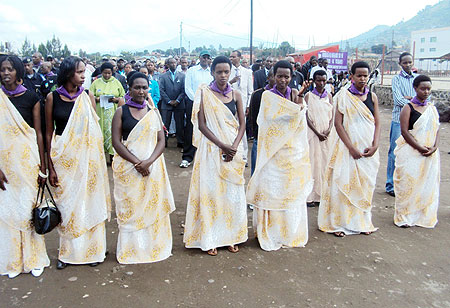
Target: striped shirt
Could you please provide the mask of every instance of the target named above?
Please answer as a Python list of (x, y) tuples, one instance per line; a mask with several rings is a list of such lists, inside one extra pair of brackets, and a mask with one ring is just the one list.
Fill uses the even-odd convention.
[(409, 74), (402, 70), (399, 75), (395, 76), (392, 81), (392, 89), (394, 105), (392, 113), (392, 121), (399, 123), (400, 121), (400, 114), (402, 107), (410, 102), (405, 96), (413, 97), (416, 95), (415, 91), (413, 87), (413, 81), (418, 75), (414, 73)]

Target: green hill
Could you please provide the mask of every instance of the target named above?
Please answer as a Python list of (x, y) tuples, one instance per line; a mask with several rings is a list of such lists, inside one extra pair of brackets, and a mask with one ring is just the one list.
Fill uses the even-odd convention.
[(417, 13), (417, 15), (407, 21), (403, 21), (393, 26), (379, 25), (364, 33), (341, 43), (341, 48), (345, 48), (348, 46), (362, 48), (369, 48), (374, 45), (381, 44), (386, 44), (387, 46), (391, 46), (392, 38), (392, 34), (394, 34), (394, 41), (396, 45), (409, 46), (411, 33), (413, 31), (435, 28), (450, 27), (450, 0), (443, 0), (433, 6), (429, 5)]

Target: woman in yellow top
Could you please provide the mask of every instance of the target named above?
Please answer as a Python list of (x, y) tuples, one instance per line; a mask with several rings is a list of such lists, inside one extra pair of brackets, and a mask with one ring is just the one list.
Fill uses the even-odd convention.
[(114, 154), (112, 145), (111, 132), (112, 119), (117, 108), (119, 106), (123, 105), (125, 92), (121, 84), (113, 75), (113, 65), (108, 62), (102, 64), (100, 69), (102, 76), (93, 82), (89, 90), (94, 94), (96, 103), (96, 108), (99, 119), (99, 123), (103, 132), (105, 153), (112, 155)]

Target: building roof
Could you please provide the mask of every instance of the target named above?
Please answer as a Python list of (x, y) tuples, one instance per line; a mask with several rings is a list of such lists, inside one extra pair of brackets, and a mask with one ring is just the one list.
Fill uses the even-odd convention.
[(431, 32), (435, 32), (444, 31), (450, 30), (450, 27), (445, 27), (441, 28), (436, 28), (428, 29), (413, 31), (412, 30), (411, 35), (416, 34)]
[(300, 51), (289, 54), (288, 56), (301, 55), (303, 55), (311, 53), (322, 50), (327, 49), (334, 47), (340, 48), (339, 47), (339, 45), (326, 45), (322, 46), (314, 46), (311, 48), (307, 50)]

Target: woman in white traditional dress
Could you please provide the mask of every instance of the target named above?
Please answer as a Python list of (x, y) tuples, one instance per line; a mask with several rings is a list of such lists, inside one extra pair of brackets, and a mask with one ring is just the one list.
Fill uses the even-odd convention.
[(95, 266), (104, 261), (106, 254), (106, 239), (105, 220), (109, 218), (111, 203), (105, 157), (103, 153), (103, 138), (101, 129), (99, 125), (94, 96), (81, 87), (84, 81), (85, 64), (81, 59), (73, 56), (65, 59), (61, 64), (57, 82), (59, 87), (47, 96), (45, 107), (47, 152), (50, 184), (55, 188), (55, 200), (62, 217), (62, 221), (59, 228), (60, 240), (57, 269), (63, 269), (69, 264), (88, 264)]
[(149, 263), (163, 260), (171, 256), (172, 244), (172, 235), (169, 215), (175, 208), (173, 196), (165, 164), (163, 153), (165, 146), (165, 139), (163, 126), (158, 110), (151, 101), (147, 102), (149, 83), (148, 79), (143, 73), (136, 73), (128, 76), (129, 92), (125, 104), (117, 109), (112, 121), (112, 143), (116, 152), (112, 164), (114, 179), (114, 194), (119, 231), (117, 249), (117, 259), (119, 263), (124, 264)]
[(247, 241), (247, 216), (244, 184), (245, 180), (243, 175), (245, 167), (243, 148), (241, 141), (245, 131), (245, 121), (240, 93), (233, 90), (228, 82), (231, 71), (231, 62), (227, 57), (219, 56), (214, 59), (211, 70), (214, 80), (209, 86), (201, 85), (197, 91), (193, 107), (192, 120), (194, 128), (193, 143), (197, 148), (190, 186), (185, 224), (184, 241), (186, 248), (199, 248), (213, 256), (217, 255), (217, 247), (228, 246), (229, 251), (234, 253), (239, 251), (237, 244)]
[(247, 196), (247, 203), (254, 205), (253, 218), (253, 224), (256, 236), (262, 249), (268, 251), (291, 247), (302, 247), (306, 245), (308, 238), (308, 226), (306, 200), (311, 191), (313, 184), (311, 173), (307, 133), (306, 109), (303, 103), (303, 96), (309, 84), (305, 83), (299, 91), (288, 86), (293, 73), (292, 65), (287, 61), (283, 60), (277, 62), (273, 67), (275, 79), (274, 87), (265, 91), (262, 96), (260, 109), (257, 120), (258, 126), (258, 142), (256, 166), (248, 185)]
[(43, 138), (41, 131), (40, 108), (39, 99), (35, 93), (26, 89), (22, 84), (24, 73), (24, 67), (21, 60), (16, 56), (2, 56), (0, 60), (0, 76), (2, 87), (0, 94), (0, 230), (0, 275), (8, 275), (11, 279), (22, 273), (31, 272), (33, 276), (40, 276), (45, 268), (50, 264), (43, 237), (35, 232), (31, 223), (32, 210), (35, 204), (39, 184), (45, 184), (46, 173)]
[(401, 131), (402, 135), (397, 141), (397, 146), (395, 150), (396, 159), (394, 177), (394, 186), (396, 195), (395, 204), (394, 222), (397, 226), (404, 227), (418, 226), (428, 228), (434, 228), (437, 223), (437, 213), (439, 201), (440, 169), (440, 157), (438, 149), (439, 139), (439, 115), (436, 108), (428, 99), (431, 93), (431, 79), (424, 75), (418, 75), (412, 83), (417, 95), (406, 105), (402, 109), (400, 116)]
[(324, 177), (329, 149), (328, 144), (328, 138), (332, 128), (333, 122), (333, 110), (332, 95), (325, 88), (327, 81), (327, 73), (323, 70), (317, 70), (313, 75), (313, 81), (315, 85), (313, 91), (309, 92), (305, 95), (305, 99), (308, 108), (306, 116), (308, 127), (308, 133), (309, 153), (310, 157), (312, 174), (314, 182), (313, 189), (307, 199), (307, 203), (308, 207), (318, 206), (320, 202), (321, 190), (322, 182)]
[(339, 237), (352, 234), (358, 234), (362, 233), (368, 235), (377, 230), (372, 223), (372, 200), (379, 164), (378, 148), (380, 132), (378, 103), (377, 96), (368, 89), (367, 85), (370, 69), (369, 65), (362, 60), (353, 64), (351, 69), (352, 77), (352, 84), (348, 89), (343, 88), (336, 94), (335, 104), (336, 106), (334, 128), (330, 137), (330, 150), (322, 188), (318, 219), (319, 229), (324, 232), (333, 233)]

